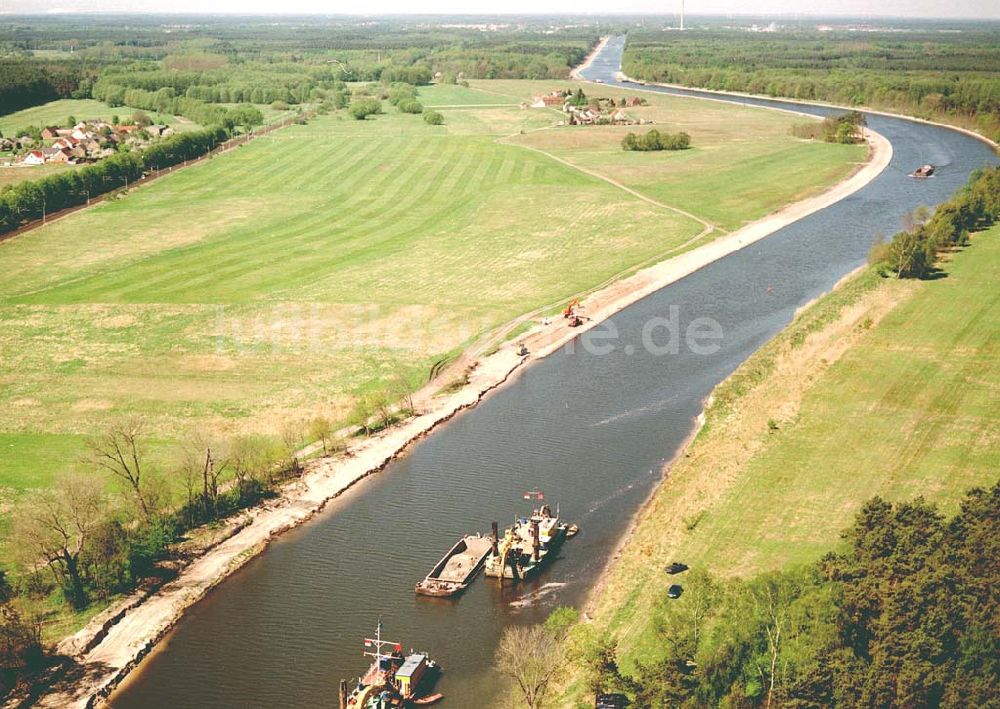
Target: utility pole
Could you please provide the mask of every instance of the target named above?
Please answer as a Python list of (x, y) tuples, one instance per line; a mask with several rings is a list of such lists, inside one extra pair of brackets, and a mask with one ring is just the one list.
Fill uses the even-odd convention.
[(684, 24), (684, 0), (681, 0), (681, 4), (680, 25), (680, 30), (682, 31), (685, 29)]

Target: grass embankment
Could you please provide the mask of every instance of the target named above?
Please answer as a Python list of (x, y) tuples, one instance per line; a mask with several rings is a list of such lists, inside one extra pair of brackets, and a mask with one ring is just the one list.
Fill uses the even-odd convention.
[[(280, 132), (0, 245), (0, 267), (19, 276), (0, 283), (2, 407), (14, 413), (0, 424), (2, 441), (17, 454), (0, 457), (0, 485), (10, 493), (41, 485), (80, 457), (84, 437), (129, 412), (145, 415), (164, 452), (190, 428), (274, 432), (287, 422), (322, 413), (341, 421), (356, 395), (402, 377), (412, 386), (421, 382), (435, 360), (464, 346), (477, 333), (601, 283), (613, 275), (678, 248), (702, 230), (702, 225), (533, 151), (497, 142), (497, 138), (549, 125), (560, 119), (554, 111), (489, 106), (445, 109), (445, 126), (427, 126), (419, 117), (394, 113), (363, 122), (332, 114)], [(692, 126), (693, 142), (707, 153), (747, 143), (723, 169), (751, 174), (726, 192), (750, 220), (767, 209), (756, 195), (759, 184), (786, 185), (787, 196), (816, 188), (821, 174), (846, 173), (849, 155), (824, 152), (788, 136), (783, 115), (702, 103), (704, 132)], [(425, 105), (489, 103), (512, 89), (528, 96), (560, 82), (500, 82), (488, 92), (448, 85), (420, 90)], [(596, 129), (587, 139), (590, 169), (618, 172), (618, 129)], [(778, 146), (815, 166), (807, 180), (759, 159)], [(697, 183), (716, 178), (710, 167), (691, 165), (655, 173), (695, 192)], [(541, 130), (534, 145), (564, 151), (563, 130), (582, 136), (584, 128)], [(693, 102), (678, 100), (677, 111), (697, 123)], [(650, 156), (670, 165), (674, 156)]]
[(867, 270), (808, 308), (782, 334), (756, 354), (716, 391), (702, 430), (653, 497), (595, 601), (594, 621), (618, 637), (625, 668), (637, 657), (655, 653), (650, 624), (656, 603), (670, 583), (684, 580), (664, 574), (662, 566), (675, 559), (723, 576), (749, 576), (757, 572), (812, 561), (837, 545), (839, 530), (846, 528), (864, 501), (878, 494), (889, 500), (906, 500), (921, 494), (951, 515), (967, 488), (995, 483), (1000, 465), (1000, 297), (995, 285), (1000, 275), (1000, 226), (973, 237), (973, 245), (945, 262), (946, 278), (929, 281), (882, 280)]

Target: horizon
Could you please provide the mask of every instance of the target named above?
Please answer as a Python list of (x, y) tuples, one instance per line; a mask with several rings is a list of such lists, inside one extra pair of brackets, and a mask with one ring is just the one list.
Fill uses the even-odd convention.
[[(198, 3), (197, 7), (185, 6), (184, 0), (171, 8), (157, 8), (152, 0), (136, 0), (120, 7), (108, 7), (108, 3), (79, 0), (64, 2), (57, 0), (18, 0), (18, 7), (10, 0), (0, 0), (0, 16), (37, 18), (80, 15), (137, 17), (178, 16), (207, 17), (242, 17), (421, 18), (465, 17), (486, 18), (646, 18), (667, 18), (680, 16), (681, 0), (672, 0), (670, 9), (661, 7), (644, 9), (645, 0), (633, 0), (634, 6), (608, 12), (600, 9), (600, 3), (589, 0), (573, 9), (560, 9), (557, 4), (539, 10), (537, 3), (514, 0), (504, 12), (480, 7), (448, 7), (457, 0), (428, 0), (423, 8), (411, 11), (398, 9), (398, 0), (377, 0), (367, 12), (332, 12), (313, 7), (315, 0), (289, 0), (282, 12), (271, 11), (263, 0), (248, 0), (237, 5), (233, 0), (213, 0)], [(986, 0), (967, 0), (947, 4), (938, 0), (922, 0), (914, 7), (901, 7), (910, 4), (907, 0), (891, 0), (879, 4), (876, 11), (864, 11), (865, 0), (826, 1), (834, 7), (811, 5), (804, 9), (798, 8), (796, 0), (765, 3), (739, 3), (737, 7), (727, 8), (733, 0), (712, 0), (695, 9), (689, 1), (685, 14), (686, 18), (725, 19), (823, 20), (986, 21), (1000, 21), (1000, 5)]]

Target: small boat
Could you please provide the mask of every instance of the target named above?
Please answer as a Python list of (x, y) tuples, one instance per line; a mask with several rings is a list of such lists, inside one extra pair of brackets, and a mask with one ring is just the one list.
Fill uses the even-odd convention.
[(415, 590), (416, 594), (438, 597), (448, 597), (460, 593), (474, 580), (492, 546), (491, 539), (479, 535), (468, 535), (459, 540), (422, 581), (416, 583)]
[[(365, 650), (362, 654), (374, 660), (363, 677), (358, 678), (354, 688), (349, 690), (348, 682), (341, 680), (339, 690), (339, 709), (382, 709), (386, 707), (401, 707), (432, 702), (423, 702), (417, 697), (424, 691), (431, 689), (440, 671), (439, 665), (427, 654), (411, 652), (404, 656), (400, 643), (382, 639), (382, 625), (380, 620), (373, 638), (364, 638)], [(441, 695), (437, 694), (433, 700), (441, 699)]]
[(935, 171), (935, 167), (930, 164), (925, 164), (915, 170), (910, 176), (916, 178), (924, 178), (929, 177), (933, 175)]
[(413, 704), (422, 706), (427, 705), (433, 704), (443, 699), (443, 694), (439, 693), (437, 693), (424, 697), (412, 700)]

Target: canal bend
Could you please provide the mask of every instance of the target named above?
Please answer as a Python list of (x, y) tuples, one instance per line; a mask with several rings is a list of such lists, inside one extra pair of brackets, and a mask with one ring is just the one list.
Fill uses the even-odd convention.
[[(541, 621), (555, 605), (581, 603), (632, 516), (660, 478), (660, 470), (687, 437), (708, 393), (745, 359), (791, 320), (796, 309), (825, 291), (864, 260), (876, 233), (893, 234), (908, 210), (945, 201), (975, 169), (997, 161), (987, 145), (955, 130), (873, 114), (867, 123), (893, 143), (894, 157), (886, 170), (862, 190), (688, 276), (615, 315), (610, 321), (620, 336), (611, 352), (596, 357), (581, 346), (563, 349), (527, 369), (475, 409), (458, 416), (381, 473), (356, 486), (309, 523), (286, 534), (198, 605), (112, 699), (116, 707), (225, 707), (334, 706), (339, 679), (358, 676), (366, 667), (359, 643), (381, 617), (388, 637), (432, 653), (446, 669), (439, 685), (450, 707), (484, 706), (497, 685), (490, 663), (499, 634), (507, 624)], [(504, 591), (480, 579), (457, 601), (416, 598), (412, 586), (462, 533), (488, 529), (492, 520), (508, 521), (526, 508), (523, 491), (538, 489), (583, 529), (548, 570), (525, 588)], [(674, 313), (683, 329), (695, 318), (713, 318), (723, 329), (722, 345), (714, 354), (697, 354), (683, 347), (676, 354), (652, 355), (641, 346), (643, 323)], [(692, 90), (657, 88), (616, 81), (625, 39), (613, 38), (583, 73), (587, 79), (676, 95), (720, 99), (719, 95)], [(730, 97), (731, 102), (827, 115), (836, 109), (763, 99)], [(932, 180), (912, 180), (906, 174), (925, 162), (939, 166)]]

